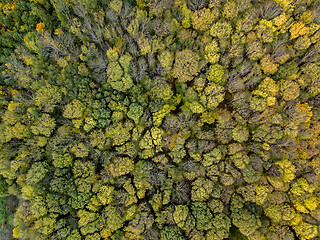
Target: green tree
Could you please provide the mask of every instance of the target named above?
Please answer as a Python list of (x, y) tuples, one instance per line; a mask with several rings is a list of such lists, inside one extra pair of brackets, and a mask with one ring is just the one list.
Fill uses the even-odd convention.
[(178, 227), (174, 226), (167, 226), (163, 228), (160, 233), (160, 240), (170, 240), (168, 239), (177, 240), (184, 240), (186, 239), (182, 232)]
[(212, 218), (213, 216), (209, 209), (207, 207), (205, 202), (193, 202), (191, 207), (192, 213), (195, 219), (196, 223), (196, 228), (199, 230), (208, 230), (212, 228)]
[(135, 123), (138, 124), (139, 120), (143, 113), (143, 107), (138, 104), (133, 103), (132, 105), (131, 103), (129, 110), (127, 114), (130, 119), (134, 120)]
[(212, 220), (212, 224), (213, 228), (206, 233), (206, 239), (209, 239), (218, 240), (227, 238), (229, 235), (229, 230), (231, 226), (231, 221), (224, 213), (220, 213), (220, 214), (215, 215), (213, 219)]
[(251, 165), (248, 165), (246, 168), (242, 169), (242, 172), (244, 180), (248, 183), (252, 183), (258, 181), (260, 178), (260, 174), (253, 169)]
[(219, 106), (219, 102), (220, 104), (224, 99), (225, 94), (223, 85), (222, 87), (217, 84), (211, 83), (209, 83), (204, 90), (204, 94), (201, 96), (200, 101), (202, 103), (208, 107), (206, 108), (213, 110)]
[(246, 168), (246, 167), (249, 163), (250, 162), (250, 158), (248, 156), (244, 151), (241, 151), (234, 154), (235, 155), (230, 156), (230, 160), (234, 163), (237, 168), (242, 169)]
[(109, 3), (109, 7), (118, 14), (120, 14), (121, 9), (123, 4), (122, 0), (113, 0)]

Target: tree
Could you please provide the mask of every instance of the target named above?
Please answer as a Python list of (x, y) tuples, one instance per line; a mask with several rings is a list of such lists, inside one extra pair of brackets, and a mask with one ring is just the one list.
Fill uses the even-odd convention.
[(89, 223), (92, 222), (97, 219), (97, 217), (96, 213), (91, 212), (84, 210), (80, 209), (77, 213), (78, 217), (80, 218), (78, 222), (78, 226), (80, 227), (85, 226)]
[(300, 178), (293, 182), (290, 189), (290, 191), (292, 199), (291, 201), (294, 205), (297, 211), (304, 213), (309, 213), (310, 211), (314, 211), (320, 203), (314, 195), (313, 192), (315, 191), (315, 187), (311, 184), (308, 183), (306, 179), (302, 178)]
[(34, 102), (36, 106), (40, 107), (40, 109), (44, 109), (45, 112), (52, 112), (54, 108), (55, 105), (61, 101), (61, 90), (56, 86), (48, 84), (46, 84), (46, 85), (37, 90), (37, 92), (34, 98)]
[(248, 183), (252, 183), (258, 181), (260, 178), (260, 174), (253, 169), (251, 165), (248, 165), (247, 167), (242, 170), (243, 177), (246, 182)]
[(130, 140), (131, 136), (130, 131), (131, 131), (133, 127), (133, 123), (130, 121), (128, 121), (124, 123), (123, 122), (117, 123), (111, 125), (106, 128), (106, 137), (112, 139), (112, 144), (113, 146), (118, 145), (122, 145), (126, 142)]
[(212, 228), (212, 218), (213, 216), (209, 209), (207, 207), (205, 202), (193, 202), (192, 206), (191, 207), (192, 213), (195, 219), (196, 223), (196, 228), (201, 231), (204, 230), (208, 230)]
[(87, 157), (89, 153), (89, 149), (88, 146), (84, 145), (85, 144), (81, 142), (81, 143), (78, 144), (73, 146), (70, 150), (70, 152), (74, 154), (76, 157), (81, 158)]
[(212, 40), (207, 46), (206, 44), (205, 50), (205, 54), (206, 60), (213, 64), (218, 62), (220, 58), (220, 54), (218, 53), (220, 49), (219, 50), (219, 46), (216, 40)]
[(168, 51), (163, 51), (158, 57), (159, 60), (161, 65), (167, 72), (171, 71), (174, 58), (174, 54), (172, 52)]
[(224, 4), (223, 11), (223, 15), (226, 19), (230, 19), (234, 18), (238, 15), (239, 7), (238, 9), (238, 4), (234, 1), (228, 1)]
[(182, 26), (185, 28), (187, 28), (191, 27), (191, 10), (188, 8), (186, 3), (184, 3), (181, 7), (181, 13), (182, 13), (184, 17), (182, 22)]
[(297, 216), (297, 215), (294, 209), (290, 206), (286, 204), (276, 205), (271, 204), (265, 209), (265, 213), (267, 217), (268, 217), (276, 224), (285, 223), (285, 221), (293, 221)]
[(90, 193), (78, 193), (78, 194), (70, 198), (69, 197), (68, 203), (72, 208), (77, 209), (83, 209), (89, 201), (90, 199)]
[(99, 192), (98, 191), (97, 196), (102, 205), (106, 205), (111, 203), (113, 199), (113, 195), (114, 187), (112, 186), (101, 186)]
[(66, 106), (63, 115), (66, 118), (73, 119), (77, 118), (81, 118), (82, 117), (86, 107), (85, 106), (82, 102), (76, 99), (75, 98), (72, 102), (67, 105)]
[(188, 216), (189, 210), (187, 206), (185, 205), (177, 205), (179, 206), (175, 206), (175, 210), (173, 214), (173, 217), (178, 227), (183, 228), (185, 222)]
[(272, 225), (268, 228), (268, 232), (265, 234), (265, 238), (268, 240), (275, 239), (285, 239), (292, 240), (294, 239), (294, 235), (292, 231), (286, 226), (276, 226)]
[(285, 80), (280, 83), (280, 87), (281, 95), (285, 101), (290, 101), (296, 99), (300, 94), (300, 90), (299, 86), (296, 82), (288, 80)]
[(176, 109), (176, 107), (168, 104), (166, 104), (162, 107), (163, 108), (153, 114), (153, 121), (155, 126), (158, 127), (160, 126), (162, 122), (166, 115), (168, 115), (171, 111)]
[(168, 239), (177, 240), (184, 240), (186, 239), (182, 232), (178, 227), (174, 226), (167, 226), (163, 228), (160, 233), (160, 240), (170, 240)]
[(294, 44), (294, 48), (301, 51), (302, 50), (306, 50), (310, 47), (312, 43), (309, 37), (307, 36), (302, 36), (300, 37), (296, 40)]
[(203, 8), (199, 10), (197, 10), (191, 13), (191, 20), (193, 28), (197, 30), (203, 31), (207, 31), (211, 25), (219, 15), (219, 12), (214, 9)]
[(206, 167), (211, 166), (213, 164), (217, 164), (222, 159), (222, 155), (219, 149), (217, 148), (216, 148), (211, 151), (203, 155), (204, 160), (203, 160), (202, 164)]
[(171, 98), (174, 94), (173, 89), (172, 91), (172, 86), (170, 86), (170, 84), (162, 79), (154, 79), (153, 83), (153, 87), (150, 89), (150, 93), (153, 98), (157, 98), (163, 100), (163, 101), (167, 101), (171, 99)]
[(272, 75), (276, 73), (279, 65), (275, 63), (272, 59), (270, 55), (265, 55), (261, 60), (261, 68), (264, 72), (264, 73), (268, 75)]
[(1, 174), (0, 179), (0, 197), (2, 198), (8, 196), (8, 184), (5, 180), (5, 179)]
[(141, 55), (146, 55), (152, 52), (151, 44), (150, 43), (148, 39), (146, 38), (141, 37), (140, 39), (139, 37), (138, 44), (140, 49)]
[(116, 178), (129, 173), (134, 169), (134, 161), (131, 159), (127, 157), (116, 157), (112, 159), (111, 163), (106, 166), (106, 170), (114, 177)]
[(221, 213), (216, 215), (215, 215), (212, 221), (212, 223), (213, 229), (209, 230), (206, 234), (206, 238), (209, 239), (218, 240), (227, 238), (229, 235), (229, 230), (231, 226), (231, 220), (225, 214)]
[(185, 50), (180, 51), (176, 54), (174, 66), (172, 72), (172, 76), (179, 79), (177, 80), (180, 82), (186, 82), (191, 81), (194, 77), (194, 76), (198, 75), (200, 69), (199, 68), (199, 62), (200, 58), (197, 53), (194, 52), (188, 49), (183, 49)]
[(135, 186), (137, 190), (137, 195), (139, 199), (142, 199), (145, 195), (147, 190), (148, 190), (152, 189), (152, 185), (150, 184), (149, 180), (151, 173), (151, 165), (146, 161), (144, 161), (142, 160), (135, 164), (134, 169), (132, 172), (132, 174), (134, 177), (133, 181)]
[(240, 208), (238, 211), (232, 212), (231, 216), (232, 218), (232, 223), (239, 229), (242, 234), (248, 237), (256, 232), (261, 225), (261, 221), (257, 218), (256, 218), (254, 214), (250, 213), (247, 209), (243, 208)]
[(225, 95), (225, 92), (223, 86), (217, 85), (219, 84), (209, 83), (204, 90), (204, 94), (201, 96), (200, 101), (202, 104), (206, 105), (209, 110), (213, 110), (216, 109), (223, 100)]
[(220, 39), (228, 39), (230, 36), (232, 31), (232, 27), (230, 23), (221, 21), (215, 23), (211, 26), (210, 33), (213, 37), (218, 37)]
[(103, 209), (100, 220), (102, 221), (104, 227), (101, 232), (101, 236), (105, 238), (107, 238), (111, 236), (114, 232), (122, 227), (124, 223), (123, 219), (119, 211), (116, 207), (109, 205)]
[(305, 26), (305, 24), (301, 22), (297, 22), (291, 26), (290, 30), (289, 30), (291, 35), (290, 39), (294, 39), (301, 35), (307, 34), (309, 32), (309, 28)]
[(113, 0), (109, 3), (109, 7), (118, 14), (120, 14), (121, 9), (123, 4), (122, 0)]
[(137, 237), (139, 236), (148, 229), (152, 229), (151, 228), (154, 222), (154, 217), (150, 210), (145, 204), (141, 204), (138, 209), (138, 211), (135, 216), (129, 223), (128, 227), (125, 228), (126, 232), (128, 232), (131, 234), (125, 234), (133, 237)]
[[(171, 156), (173, 160), (173, 162), (178, 163), (180, 163), (182, 160), (186, 155), (186, 151), (184, 147), (185, 141), (185, 139), (181, 139), (179, 138), (172, 144), (174, 144), (173, 148), (172, 148), (170, 153), (169, 156)], [(171, 146), (170, 147), (171, 149)]]
[(251, 43), (247, 45), (247, 53), (249, 58), (253, 60), (258, 60), (262, 58), (264, 54), (263, 47), (262, 43), (258, 41), (253, 41), (255, 42), (249, 42)]
[(218, 64), (213, 64), (215, 65), (211, 65), (207, 73), (207, 79), (211, 82), (213, 82), (218, 85), (225, 85), (227, 81), (227, 75), (225, 71), (224, 67)]
[(253, 132), (253, 136), (252, 136), (254, 140), (260, 142), (264, 141), (268, 143), (273, 143), (278, 140), (282, 138), (283, 134), (280, 128), (276, 126), (272, 126), (269, 124), (263, 124), (258, 127), (256, 131)]
[(107, 126), (111, 123), (110, 116), (111, 118), (111, 113), (110, 109), (106, 108), (102, 108), (98, 109), (94, 109), (92, 113), (92, 115), (93, 119), (97, 121), (97, 126), (98, 128), (102, 128)]
[(133, 82), (132, 78), (128, 73), (124, 72), (122, 68), (118, 62), (113, 62), (109, 63), (106, 70), (108, 78), (108, 82), (111, 86), (114, 89), (123, 92), (125, 92), (133, 86)]
[(26, 180), (27, 184), (34, 185), (35, 185), (45, 177), (48, 172), (48, 165), (44, 163), (38, 162), (37, 162), (33, 164), (29, 170), (26, 176)]
[(131, 103), (129, 110), (127, 114), (130, 119), (134, 120), (135, 123), (138, 124), (139, 120), (143, 113), (143, 107), (138, 104), (133, 103), (132, 105)]
[(317, 236), (318, 234), (318, 229), (316, 225), (313, 225), (305, 222), (301, 222), (301, 223), (293, 227), (297, 235), (302, 239), (311, 239)]
[(213, 190), (213, 182), (208, 179), (204, 178), (199, 178), (195, 180), (192, 185), (191, 198), (194, 201), (205, 201), (209, 198), (211, 193)]
[(245, 126), (240, 126), (238, 125), (237, 127), (232, 130), (232, 134), (234, 139), (235, 140), (241, 143), (242, 142), (243, 142), (247, 141), (249, 136), (249, 132)]
[[(271, 78), (270, 77), (266, 77), (260, 84), (257, 91), (253, 91), (253, 92), (255, 95), (259, 95), (265, 98), (266, 98), (269, 96), (276, 97), (279, 91), (279, 88), (275, 81)], [(266, 101), (272, 101), (270, 100), (266, 99), (268, 100)]]
[(244, 151), (241, 151), (234, 154), (235, 155), (230, 156), (230, 160), (234, 163), (237, 168), (242, 169), (246, 168), (246, 167), (249, 163), (250, 162), (250, 158), (248, 156)]
[(263, 42), (268, 43), (273, 42), (274, 34), (275, 36), (274, 32), (276, 32), (276, 27), (274, 27), (271, 21), (268, 21), (264, 19), (263, 19), (259, 21), (259, 26), (258, 24), (255, 28), (257, 36), (260, 40), (261, 38)]
[(51, 118), (50, 115), (46, 114), (43, 114), (36, 124), (35, 126), (31, 127), (31, 130), (33, 134), (37, 135), (41, 134), (47, 137), (49, 137), (51, 134), (56, 124), (54, 119)]
[(276, 162), (275, 165), (277, 165), (281, 174), (282, 178), (283, 181), (287, 183), (291, 182), (296, 176), (295, 177), (296, 168), (294, 164), (288, 160), (287, 159), (283, 159), (283, 160)]
[(53, 152), (52, 155), (53, 161), (53, 165), (58, 168), (63, 168), (72, 166), (73, 162), (73, 156), (72, 158), (71, 154), (67, 153), (64, 154), (64, 153)]

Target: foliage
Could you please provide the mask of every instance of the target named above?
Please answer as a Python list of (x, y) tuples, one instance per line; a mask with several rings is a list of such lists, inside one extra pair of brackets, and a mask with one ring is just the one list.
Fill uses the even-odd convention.
[(193, 77), (197, 75), (199, 71), (199, 62), (200, 58), (199, 58), (198, 54), (188, 49), (186, 49), (176, 53), (175, 61), (172, 72), (172, 76), (179, 79), (177, 80), (180, 82), (185, 82), (190, 81), (194, 78)]
[(261, 1), (239, 0), (114, 0), (108, 1), (86, 0), (0, 0), (0, 238), (9, 239), (108, 239), (192, 239), (211, 240), (234, 239), (261, 240), (299, 239), (303, 240), (319, 238), (320, 206), (320, 43), (320, 0), (275, 0)]

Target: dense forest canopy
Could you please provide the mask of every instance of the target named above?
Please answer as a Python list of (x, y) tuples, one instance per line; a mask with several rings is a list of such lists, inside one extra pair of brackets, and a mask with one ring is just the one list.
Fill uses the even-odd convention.
[(1, 235), (8, 239), (97, 240), (101, 239), (122, 240), (187, 240), (295, 240), (320, 239), (320, 0), (37, 0), (0, 0), (0, 211)]

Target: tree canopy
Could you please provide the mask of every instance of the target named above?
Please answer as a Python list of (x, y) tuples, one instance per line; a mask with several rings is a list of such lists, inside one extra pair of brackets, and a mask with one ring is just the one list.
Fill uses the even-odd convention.
[(314, 0), (120, 0), (0, 0), (0, 236), (19, 239), (90, 240), (108, 239), (115, 240), (155, 239), (166, 240), (218, 240), (222, 239), (267, 240), (290, 239), (315, 240), (320, 238), (320, 0)]

